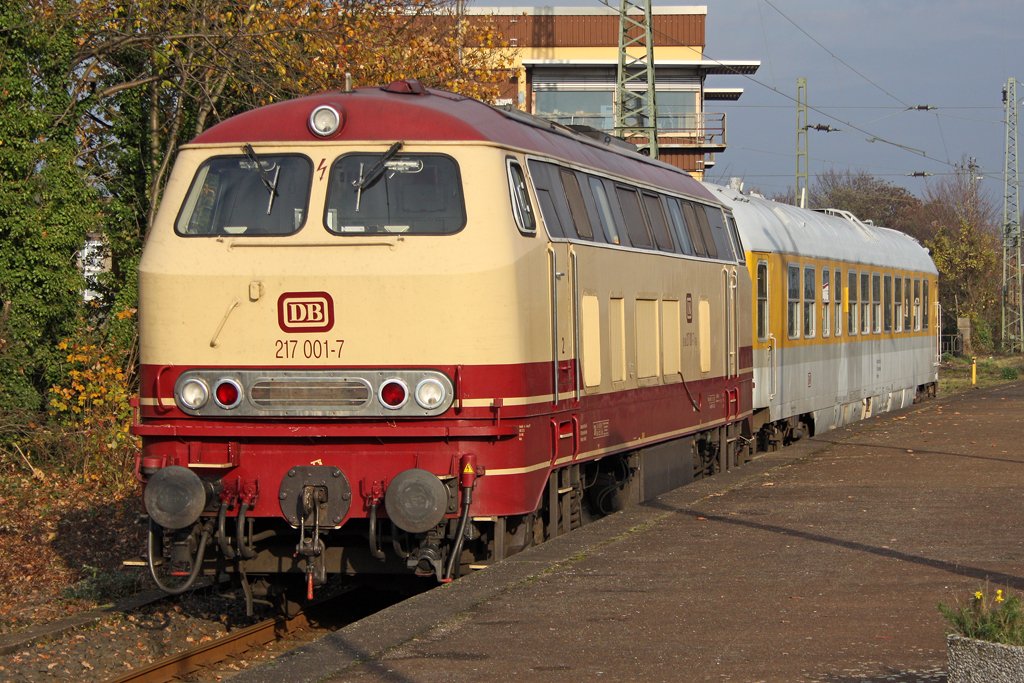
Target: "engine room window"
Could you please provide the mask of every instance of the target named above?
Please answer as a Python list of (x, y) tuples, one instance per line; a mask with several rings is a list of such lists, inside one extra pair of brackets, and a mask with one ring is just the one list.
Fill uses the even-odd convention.
[(616, 186), (616, 194), (626, 225), (626, 232), (633, 247), (649, 248), (653, 246), (640, 206), (638, 194), (635, 190), (628, 187)]
[(605, 232), (608, 242), (616, 245), (621, 243), (618, 231), (612, 214), (608, 197), (605, 187), (602, 181), (595, 177), (589, 177), (588, 182), (597, 205), (599, 219)]
[(694, 249), (688, 229), (681, 210), (679, 200), (670, 196), (667, 200), (671, 222), (676, 239), (682, 249), (682, 253), (689, 255), (694, 255)]
[(570, 217), (575, 227), (576, 234), (581, 238), (593, 240), (593, 231), (576, 174), (572, 171), (567, 169), (560, 169), (560, 176), (565, 196), (568, 202)]
[(645, 192), (643, 195), (644, 204), (653, 234), (658, 247), (660, 250), (669, 252), (674, 251), (674, 246), (669, 230), (666, 216), (659, 197), (653, 194)]
[(331, 167), (324, 221), (327, 229), (336, 234), (377, 234), (398, 233), (421, 234), (452, 234), (462, 229), (467, 222), (458, 165), (450, 157), (438, 155), (401, 155), (390, 150), (384, 154), (348, 154), (338, 159)]
[(733, 243), (728, 231), (723, 211), (719, 207), (705, 206), (705, 213), (717, 254), (717, 258), (728, 260), (735, 260)]
[(287, 235), (297, 232), (305, 222), (312, 176), (312, 162), (304, 156), (260, 154), (247, 145), (247, 154), (211, 158), (202, 164), (196, 174), (175, 224), (176, 233), (184, 236), (269, 235)]

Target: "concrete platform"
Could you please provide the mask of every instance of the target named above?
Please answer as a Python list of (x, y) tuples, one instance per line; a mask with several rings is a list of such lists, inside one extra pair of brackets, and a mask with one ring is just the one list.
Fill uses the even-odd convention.
[(692, 484), (516, 556), (498, 565), (412, 599), (235, 678), (238, 682), (327, 681), (433, 682), (438, 681), (945, 681), (945, 624), (935, 605), (966, 600), (978, 589), (1024, 591), (1024, 382), (937, 400), (816, 437), (725, 474)]

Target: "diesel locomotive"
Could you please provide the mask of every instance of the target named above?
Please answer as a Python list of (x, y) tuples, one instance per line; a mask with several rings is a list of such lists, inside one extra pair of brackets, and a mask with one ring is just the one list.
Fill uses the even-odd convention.
[(265, 106), (215, 125), (181, 148), (140, 264), (141, 387), (134, 430), (144, 442), (137, 464), (149, 520), (148, 565), (157, 584), (170, 593), (186, 591), (203, 574), (227, 574), (240, 583), (249, 607), (293, 584), (307, 597), (336, 574), (417, 574), (445, 582), (615, 510), (741, 462), (755, 450), (901, 406), (934, 389), (936, 272), (925, 250), (912, 239), (841, 214), (808, 212), (706, 184), (598, 131), (577, 130), (408, 81), (326, 93)]

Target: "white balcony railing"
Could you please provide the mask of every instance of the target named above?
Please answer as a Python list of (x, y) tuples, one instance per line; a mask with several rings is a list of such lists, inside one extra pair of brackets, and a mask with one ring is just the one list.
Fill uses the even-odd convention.
[[(685, 112), (673, 113), (670, 108), (659, 108), (657, 120), (658, 137), (662, 144), (699, 148), (724, 148), (726, 144), (726, 116), (724, 112)], [(585, 125), (614, 135), (614, 119), (606, 114), (594, 113), (542, 113), (536, 115), (564, 125)], [(630, 121), (630, 125), (642, 126), (643, 122)]]

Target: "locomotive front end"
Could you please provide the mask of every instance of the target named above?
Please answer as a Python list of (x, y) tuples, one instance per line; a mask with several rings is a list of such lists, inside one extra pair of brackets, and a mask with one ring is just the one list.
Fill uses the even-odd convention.
[[(298, 578), (307, 597), (332, 574), (413, 573), (447, 580), (456, 574), (478, 468), (476, 451), (510, 439), (515, 427), (494, 424), (488, 411), (458, 403), (464, 362), (478, 368), (495, 361), (500, 338), (513, 336), (515, 323), (491, 308), (516, 291), (504, 279), (500, 245), (464, 229), (474, 202), (463, 190), (463, 165), (493, 152), (378, 138), (398, 126), (379, 125), (381, 93), (354, 92), (298, 100), (237, 117), (217, 126), (181, 150), (140, 266), (141, 383), (140, 418), (134, 428), (144, 441), (138, 464), (150, 526), (148, 552), (151, 574), (165, 592), (184, 592), (202, 573), (228, 572), (240, 580), (249, 606), (282, 577)], [(504, 162), (498, 156), (498, 181), (504, 183)], [(485, 423), (474, 419), (474, 411), (488, 413)]]

